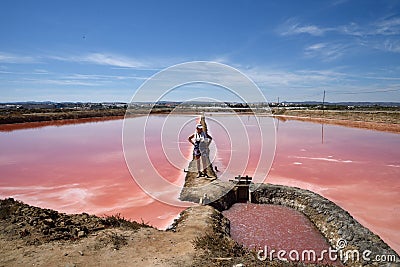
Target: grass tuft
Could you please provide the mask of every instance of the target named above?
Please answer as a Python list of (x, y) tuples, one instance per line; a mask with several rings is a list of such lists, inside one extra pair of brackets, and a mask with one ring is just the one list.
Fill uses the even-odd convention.
[(123, 218), (119, 212), (118, 214), (112, 215), (105, 215), (103, 219), (103, 223), (105, 226), (112, 227), (121, 227), (129, 229), (137, 230), (141, 228), (153, 228), (152, 226), (142, 220), (141, 223), (127, 219)]

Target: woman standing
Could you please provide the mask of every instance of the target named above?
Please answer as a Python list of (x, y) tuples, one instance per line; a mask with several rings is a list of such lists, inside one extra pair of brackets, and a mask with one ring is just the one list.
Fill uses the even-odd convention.
[[(203, 131), (203, 127), (201, 124), (197, 124), (196, 128), (196, 132), (190, 136), (189, 135), (188, 141), (192, 144), (194, 145), (193, 154), (194, 159), (196, 160), (198, 173), (198, 177), (200, 177), (204, 176), (209, 177), (207, 173), (207, 166), (208, 148), (209, 144), (212, 140), (212, 137), (207, 133)], [(202, 159), (203, 171), (202, 173), (200, 170), (200, 158)]]

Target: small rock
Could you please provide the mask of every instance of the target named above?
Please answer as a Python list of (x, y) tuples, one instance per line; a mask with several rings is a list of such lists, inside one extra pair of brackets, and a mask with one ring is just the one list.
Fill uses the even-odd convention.
[(49, 218), (48, 219), (44, 219), (44, 223), (48, 225), (52, 225), (54, 223), (53, 219)]
[(74, 236), (77, 236), (80, 230), (79, 228), (74, 228), (71, 230), (71, 234)]
[(332, 215), (328, 217), (327, 220), (328, 223), (334, 220), (336, 218)]
[(84, 254), (82, 251), (78, 251), (81, 256), (85, 255)]
[(19, 234), (20, 234), (20, 237), (24, 237), (30, 235), (30, 231), (28, 229), (24, 229), (22, 230), (21, 230)]
[(86, 233), (83, 231), (79, 231), (77, 236), (79, 237), (77, 238), (81, 238), (86, 236)]
[(47, 228), (42, 228), (42, 232), (44, 235), (48, 235), (49, 233), (49, 229)]

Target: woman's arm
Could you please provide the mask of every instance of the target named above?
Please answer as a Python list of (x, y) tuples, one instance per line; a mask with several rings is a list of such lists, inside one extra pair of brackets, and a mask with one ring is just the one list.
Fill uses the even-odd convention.
[(188, 141), (193, 145), (194, 145), (194, 142), (191, 140), (194, 138), (194, 134), (193, 134), (188, 137)]

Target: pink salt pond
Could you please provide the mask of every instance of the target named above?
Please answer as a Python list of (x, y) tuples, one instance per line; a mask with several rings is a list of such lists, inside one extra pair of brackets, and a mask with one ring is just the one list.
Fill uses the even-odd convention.
[[(326, 263), (339, 262), (331, 260), (328, 253), (329, 249), (329, 244), (306, 216), (299, 212), (284, 206), (260, 204), (252, 204), (236, 203), (230, 209), (223, 212), (224, 216), (230, 220), (231, 224), (231, 235), (234, 240), (248, 248), (257, 250), (261, 249), (267, 252), (264, 257), (271, 258), (277, 258), (278, 251), (282, 250), (287, 253), (281, 257), (291, 261), (296, 261)], [(313, 254), (303, 253), (310, 250), (315, 252), (315, 259)], [(323, 249), (327, 252), (322, 253)]]
[[(129, 172), (124, 159), (121, 135), (123, 120), (102, 121), (88, 120), (83, 124), (81, 120), (74, 124), (70, 122), (32, 123), (0, 126), (0, 198), (13, 197), (29, 204), (70, 213), (88, 212), (100, 215), (120, 213), (124, 217), (135, 220), (142, 220), (160, 228), (166, 228), (184, 208), (171, 206), (160, 202), (147, 195), (136, 183)], [(379, 236), (396, 251), (400, 252), (400, 149), (399, 134), (296, 121), (276, 121), (277, 131), (277, 141), (274, 162), (265, 182), (293, 186), (313, 191), (327, 198), (346, 210), (358, 221)], [(229, 131), (229, 136), (224, 129), (236, 123), (230, 114), (207, 114), (207, 122), (215, 145), (214, 164), (220, 171), (218, 175), (220, 179), (231, 179), (239, 174), (253, 176), (258, 148), (255, 121), (247, 116), (239, 116), (248, 132), (250, 142), (237, 142), (231, 148), (231, 140), (242, 140), (244, 135), (236, 131)], [(191, 116), (192, 120), (186, 125), (184, 115), (176, 115), (169, 118), (170, 125), (164, 133), (165, 138), (175, 138), (174, 142), (166, 142), (164, 148), (171, 160), (159, 159), (161, 138), (157, 127), (164, 122), (165, 116), (151, 116), (146, 140), (149, 152), (153, 152), (159, 173), (167, 173), (169, 181), (175, 185), (183, 185), (185, 175), (183, 171), (191, 157), (191, 145), (187, 141), (187, 136), (192, 133), (198, 116)], [(172, 200), (177, 199), (177, 194), (172, 194), (161, 188), (155, 188), (158, 194), (168, 195)], [(135, 163), (142, 167), (143, 153), (136, 153)], [(245, 172), (237, 168), (241, 162), (249, 161)], [(171, 131), (173, 124), (183, 128), (178, 135)], [(268, 118), (261, 117), (258, 122), (263, 125), (268, 122)], [(248, 149), (250, 153), (236, 153), (239, 149)], [(137, 122), (143, 118), (131, 118)], [(265, 146), (265, 151), (271, 150)]]

